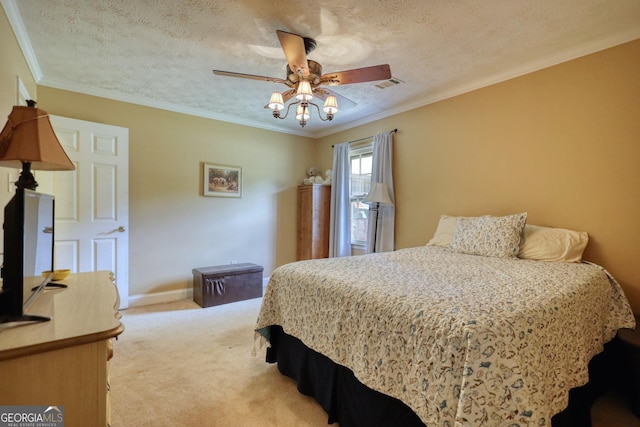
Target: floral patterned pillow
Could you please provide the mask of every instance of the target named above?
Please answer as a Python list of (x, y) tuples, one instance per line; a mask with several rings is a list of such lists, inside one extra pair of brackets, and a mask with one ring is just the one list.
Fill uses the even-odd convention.
[(521, 236), (527, 220), (527, 212), (518, 214), (500, 217), (490, 216), (473, 217), (469, 218), (461, 217), (456, 218), (456, 226), (451, 244), (450, 249), (456, 252), (477, 255), (505, 258), (514, 258), (518, 255)]

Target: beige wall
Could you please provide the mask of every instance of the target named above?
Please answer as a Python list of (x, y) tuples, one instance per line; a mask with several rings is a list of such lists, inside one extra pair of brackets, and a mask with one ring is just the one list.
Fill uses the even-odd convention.
[(472, 215), (529, 212), (529, 223), (588, 231), (590, 239), (585, 257), (604, 266), (620, 281), (636, 312), (640, 312), (640, 264), (637, 253), (640, 243), (640, 70), (640, 40), (626, 44), (469, 93), (323, 138), (319, 153), (323, 167), (331, 164), (331, 145), (396, 128), (394, 152), (394, 175), (396, 198), (396, 232), (398, 248), (425, 244), (434, 232), (440, 214)]
[[(296, 188), (314, 154), (314, 143), (309, 139), (90, 96), (41, 86), (39, 90), (39, 105), (51, 114), (127, 127), (130, 132), (130, 174), (129, 193), (130, 215), (130, 295), (136, 295), (190, 288), (192, 268), (228, 263), (232, 261), (257, 263), (265, 268), (266, 277), (274, 267), (295, 260), (296, 228)], [(202, 162), (210, 162), (243, 167), (243, 197), (239, 199), (202, 197)]]
[[(37, 94), (37, 90), (35, 81), (30, 71), (2, 7), (0, 7), (0, 120), (0, 126), (4, 126), (7, 117), (18, 100), (18, 76), (31, 96), (35, 98)], [(14, 181), (17, 177), (15, 171), (16, 170), (2, 167), (0, 170), (0, 206), (4, 206), (13, 195), (13, 191), (7, 190), (12, 187), (8, 184), (8, 174), (12, 172)], [(0, 243), (2, 236), (2, 231), (0, 228)]]
[[(38, 106), (52, 114), (125, 127), (130, 131), (129, 229), (130, 233), (130, 296), (191, 288), (192, 268), (231, 262), (252, 262), (263, 266), (267, 277), (275, 266), (295, 260), (296, 228), (296, 188), (303, 178), (307, 167), (315, 163), (315, 144), (311, 139), (201, 118), (40, 86), (37, 93)], [(0, 106), (8, 115), (17, 98), (17, 75), (21, 77), (31, 94), (36, 98), (36, 85), (4, 13), (0, 7)], [(244, 182), (242, 199), (202, 197), (202, 161), (243, 167)], [(3, 206), (13, 193), (7, 190), (7, 173), (14, 170), (0, 168), (0, 200)]]
[[(441, 213), (466, 215), (501, 214), (528, 211), (530, 223), (583, 230), (591, 235), (585, 258), (602, 264), (620, 280), (636, 312), (640, 312), (640, 269), (635, 252), (640, 244), (640, 81), (640, 40), (323, 138), (317, 141), (38, 86), (39, 106), (55, 114), (130, 128), (130, 291), (132, 295), (189, 288), (192, 268), (237, 260), (262, 264), (268, 276), (274, 267), (295, 259), (295, 188), (308, 166), (315, 165), (324, 170), (331, 167), (331, 144), (359, 138), (398, 127), (394, 157), (397, 209), (397, 248), (422, 245), (431, 237)], [(15, 75), (21, 75), (33, 95), (35, 87), (4, 14), (0, 15), (0, 106), (8, 113), (15, 100)], [(200, 163), (204, 161), (243, 166), (245, 175), (243, 199), (202, 198)]]
[(2, 117), (2, 127), (6, 118), (17, 101), (17, 79), (19, 76), (28, 91), (34, 99), (37, 94), (35, 81), (30, 72), (21, 50), (2, 7), (0, 7), (0, 57), (2, 60), (0, 63), (0, 117)]

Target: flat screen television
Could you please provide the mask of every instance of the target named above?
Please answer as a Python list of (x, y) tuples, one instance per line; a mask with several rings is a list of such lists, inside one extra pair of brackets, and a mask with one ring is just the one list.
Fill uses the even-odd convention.
[[(2, 289), (0, 293), (0, 323), (48, 321), (48, 317), (39, 316), (29, 313), (29, 309), (37, 297), (49, 283), (53, 275), (54, 257), (54, 217), (55, 205), (54, 196), (25, 189), (17, 189), (15, 195), (4, 208), (4, 260), (1, 272), (2, 280)], [(46, 270), (51, 273), (43, 275)]]

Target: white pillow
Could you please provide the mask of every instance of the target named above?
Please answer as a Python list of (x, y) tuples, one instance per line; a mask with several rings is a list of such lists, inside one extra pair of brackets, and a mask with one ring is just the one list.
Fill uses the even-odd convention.
[(588, 233), (558, 228), (553, 228), (531, 225), (526, 225), (523, 238), (520, 243), (518, 258), (526, 259), (562, 262), (581, 262), (583, 253), (588, 243)]
[[(552, 228), (526, 224), (520, 241), (518, 257), (524, 259), (558, 262), (580, 262), (584, 251), (588, 243), (588, 233), (559, 228)], [(437, 228), (432, 238), (426, 245), (450, 248), (456, 225), (456, 216), (446, 215), (441, 215)]]
[(456, 217), (448, 215), (441, 215), (438, 225), (433, 237), (426, 245), (430, 246), (449, 247), (453, 239), (453, 235), (455, 230), (456, 224)]
[(452, 251), (468, 254), (504, 258), (515, 258), (518, 254), (521, 237), (526, 223), (527, 212), (518, 214), (498, 217), (488, 215), (479, 217), (469, 218), (460, 217), (456, 219), (456, 227), (450, 247)]

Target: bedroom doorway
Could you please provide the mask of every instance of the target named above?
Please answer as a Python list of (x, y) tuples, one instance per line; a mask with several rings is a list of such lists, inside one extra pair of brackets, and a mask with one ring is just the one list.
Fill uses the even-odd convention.
[(38, 171), (37, 178), (40, 184), (38, 191), (55, 195), (56, 222), (55, 227), (55, 269), (69, 268), (74, 272), (85, 272), (108, 270), (113, 272), (120, 297), (120, 309), (127, 308), (129, 295), (128, 274), (129, 267), (128, 254), (128, 161), (129, 132), (127, 128), (50, 115), (50, 119), (57, 136), (69, 157), (76, 166), (76, 171), (60, 172), (50, 172)]

